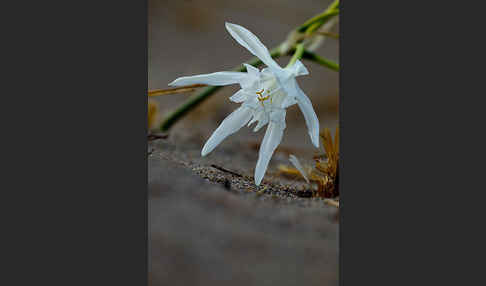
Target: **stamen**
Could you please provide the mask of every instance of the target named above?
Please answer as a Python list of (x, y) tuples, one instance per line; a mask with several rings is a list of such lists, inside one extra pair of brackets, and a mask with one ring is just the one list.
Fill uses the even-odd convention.
[(270, 90), (266, 90), (267, 95), (265, 97), (263, 94), (265, 90), (265, 89), (260, 90), (262, 91), (258, 91), (254, 92), (257, 94), (257, 98), (261, 103), (263, 107), (263, 101), (270, 99), (271, 103), (272, 101), (272, 94), (273, 94), (281, 89), (282, 88), (278, 87), (277, 88), (271, 91)]
[(268, 99), (269, 99), (270, 96), (265, 96), (267, 97), (258, 97), (259, 102), (260, 101), (264, 101)]
[[(256, 94), (257, 94), (257, 98), (261, 103), (263, 107), (263, 101), (267, 100), (270, 96), (271, 95), (267, 95), (266, 98), (263, 94), (265, 90), (263, 88), (261, 91), (257, 91)], [(269, 91), (266, 92), (269, 93)]]

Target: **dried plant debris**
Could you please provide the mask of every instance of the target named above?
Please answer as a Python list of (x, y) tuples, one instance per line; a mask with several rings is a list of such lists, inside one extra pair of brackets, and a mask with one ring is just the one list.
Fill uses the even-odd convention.
[(163, 89), (157, 89), (148, 91), (148, 96), (162, 96), (167, 95), (184, 93), (191, 92), (197, 90), (195, 89), (201, 87), (205, 87), (208, 85), (202, 84), (191, 84), (193, 85), (188, 85), (175, 88)]
[(324, 202), (329, 205), (334, 206), (337, 208), (339, 208), (339, 200), (327, 199), (325, 199)]
[[(321, 141), (324, 148), (324, 153), (314, 156), (315, 163), (314, 167), (303, 167), (294, 155), (290, 155), (290, 160), (295, 167), (285, 166), (283, 165), (279, 166), (279, 174), (292, 177), (299, 177), (309, 181), (310, 181), (312, 189), (315, 184), (317, 188), (312, 190), (313, 196), (318, 197), (331, 198), (335, 198), (339, 196), (339, 131), (337, 127), (333, 141), (329, 128), (325, 128), (320, 134)], [(339, 207), (339, 202), (334, 203), (332, 204)]]
[(158, 110), (158, 106), (156, 102), (152, 100), (149, 100), (148, 103), (148, 128), (149, 130), (152, 129), (155, 124), (155, 123), (157, 120), (159, 111)]
[(167, 139), (169, 135), (168, 133), (158, 132), (150, 132), (147, 137), (149, 142), (150, 141), (151, 141), (159, 139)]
[(309, 180), (307, 175), (308, 171), (304, 170), (304, 168), (300, 163), (298, 159), (294, 155), (290, 155), (289, 158), (289, 159), (291, 162), (304, 178), (308, 184), (309, 182)]

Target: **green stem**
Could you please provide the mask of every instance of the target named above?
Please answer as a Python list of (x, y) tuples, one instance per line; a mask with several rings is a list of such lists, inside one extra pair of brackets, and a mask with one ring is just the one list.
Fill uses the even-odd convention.
[(160, 127), (161, 131), (167, 131), (176, 121), (187, 113), (191, 109), (196, 106), (209, 96), (222, 87), (220, 86), (211, 86), (203, 89), (198, 95), (192, 96), (185, 102), (175, 110), (170, 113), (163, 122)]
[(339, 14), (339, 10), (338, 8), (339, 4), (339, 0), (335, 0), (325, 11), (318, 15), (310, 19), (300, 26), (297, 30), (299, 32), (305, 32), (310, 26), (315, 24), (317, 23), (318, 25), (313, 27), (313, 30), (315, 30), (334, 16)]
[[(171, 126), (193, 108), (198, 105), (206, 99), (211, 95), (221, 88), (221, 86), (210, 86), (205, 88), (199, 93), (192, 96), (185, 102), (167, 116), (162, 123), (160, 127), (160, 131), (165, 131), (169, 130)], [(280, 50), (279, 46), (274, 48), (270, 52), (272, 58), (277, 58), (281, 56)], [(262, 64), (262, 61), (255, 57), (246, 63), (256, 67)], [(245, 72), (247, 68), (243, 65), (239, 65), (232, 70), (234, 71)]]
[(286, 67), (289, 67), (293, 65), (298, 59), (302, 58), (302, 56), (304, 52), (304, 47), (303, 43), (300, 43), (296, 45), (296, 49), (295, 52)]
[(309, 51), (304, 51), (302, 58), (315, 62), (330, 69), (335, 71), (339, 71), (339, 65), (336, 63), (332, 61), (321, 57)]

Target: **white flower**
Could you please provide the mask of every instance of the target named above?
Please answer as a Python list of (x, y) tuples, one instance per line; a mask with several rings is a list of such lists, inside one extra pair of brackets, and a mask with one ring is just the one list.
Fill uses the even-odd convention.
[(273, 60), (268, 50), (253, 33), (241, 26), (226, 22), (226, 28), (235, 40), (268, 66), (261, 71), (253, 66), (246, 64), (247, 72), (219, 72), (179, 78), (168, 85), (175, 86), (181, 86), (195, 84), (220, 85), (240, 84), (241, 89), (229, 98), (232, 102), (242, 103), (240, 107), (230, 114), (213, 133), (202, 149), (201, 155), (205, 156), (209, 153), (228, 136), (236, 132), (246, 124), (250, 125), (258, 121), (254, 129), (255, 132), (268, 123), (267, 129), (259, 151), (259, 156), (255, 171), (255, 181), (256, 185), (260, 184), (272, 155), (281, 141), (286, 124), (285, 123), (286, 108), (297, 103), (303, 113), (311, 140), (314, 146), (319, 148), (319, 124), (318, 119), (310, 101), (297, 84), (295, 77), (308, 74), (307, 68), (298, 60), (290, 67), (282, 68)]

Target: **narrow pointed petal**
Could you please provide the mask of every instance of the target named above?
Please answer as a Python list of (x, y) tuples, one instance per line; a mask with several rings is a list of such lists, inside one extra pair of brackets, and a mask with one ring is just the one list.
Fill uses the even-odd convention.
[(267, 116), (264, 110), (261, 110), (254, 113), (253, 116), (252, 120), (248, 123), (248, 127), (249, 127), (254, 123), (258, 121), (258, 122), (256, 126), (253, 131), (256, 132), (268, 123), (268, 114)]
[(262, 114), (261, 110), (260, 112), (254, 112), (253, 117), (249, 122), (247, 126), (249, 127), (254, 123), (257, 121), (259, 121), (262, 115)]
[(306, 124), (308, 129), (308, 133), (314, 146), (317, 148), (319, 147), (319, 122), (310, 100), (303, 92), (298, 85), (295, 85), (297, 93), (297, 95), (295, 98), (304, 116)]
[(247, 125), (247, 127), (249, 127), (254, 123), (257, 121), (257, 117), (254, 115), (252, 119), (251, 119)]
[(282, 124), (271, 121), (268, 126), (264, 138), (260, 147), (258, 160), (255, 171), (255, 184), (258, 186), (261, 182), (266, 171), (270, 160), (275, 150), (280, 143), (283, 136), (283, 132), (285, 128), (285, 124)]
[(214, 132), (205, 144), (200, 155), (204, 156), (209, 153), (227, 137), (232, 134), (238, 131), (242, 127), (250, 120), (251, 116), (251, 109), (245, 106), (241, 106), (224, 119), (220, 125)]
[(228, 85), (242, 82), (247, 77), (247, 73), (239, 72), (216, 72), (214, 73), (197, 75), (193, 76), (189, 76), (183, 77), (178, 78), (169, 84), (171, 86), (182, 86), (196, 84), (204, 84), (217, 86)]
[(268, 118), (265, 117), (265, 116), (261, 116), (258, 122), (258, 123), (253, 130), (255, 132), (257, 132), (258, 131), (268, 123)]
[(302, 62), (299, 60), (297, 60), (292, 66), (288, 68), (293, 75), (295, 78), (295, 76), (308, 75), (309, 73), (309, 72)]
[(246, 100), (248, 95), (243, 89), (240, 89), (239, 91), (232, 95), (229, 99), (234, 102), (236, 103), (240, 103)]
[(247, 71), (250, 76), (256, 77), (258, 78), (260, 73), (259, 69), (251, 65), (244, 63), (243, 65), (246, 67)]
[(242, 26), (230, 23), (225, 23), (226, 28), (231, 35), (239, 44), (243, 46), (260, 59), (269, 67), (278, 70), (282, 68), (272, 59), (272, 58), (268, 50), (254, 34)]
[(305, 171), (302, 165), (301, 165), (299, 160), (292, 154), (289, 157), (290, 162), (294, 165), (295, 168), (299, 171), (306, 181), (308, 184), (309, 182), (309, 180)]

